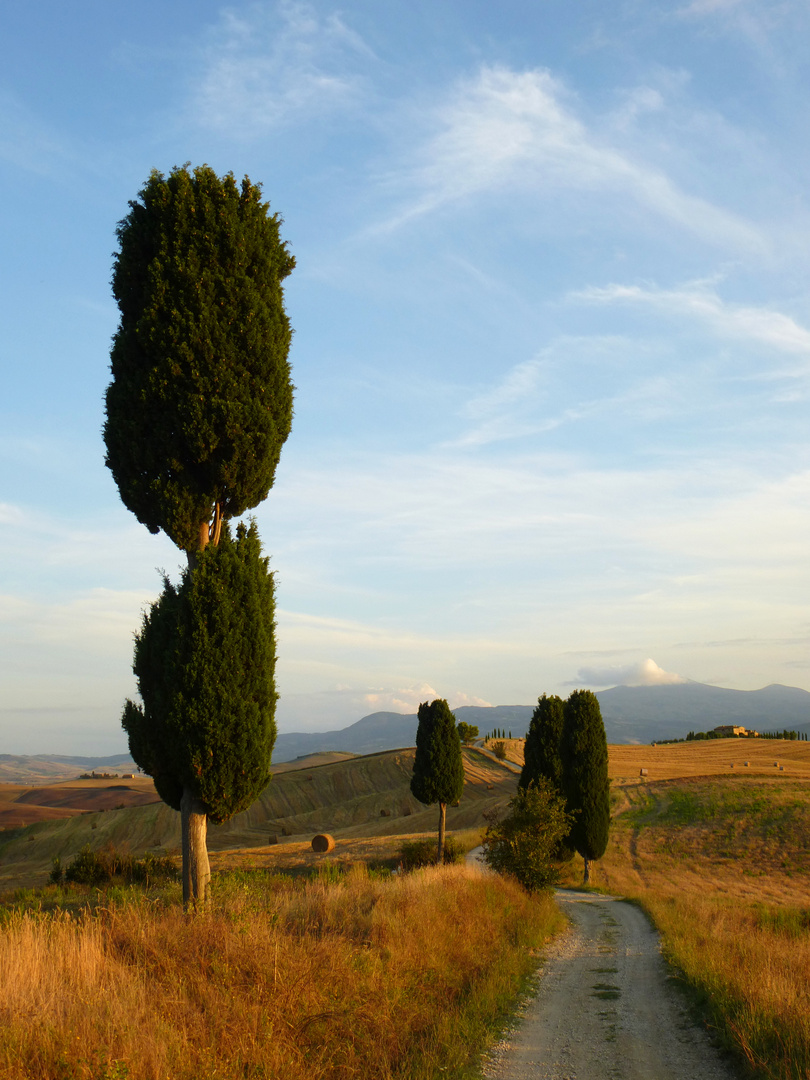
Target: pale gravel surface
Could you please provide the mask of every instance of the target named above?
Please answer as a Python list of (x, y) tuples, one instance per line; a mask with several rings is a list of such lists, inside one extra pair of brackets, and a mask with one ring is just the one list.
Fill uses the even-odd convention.
[(556, 899), (571, 920), (571, 928), (550, 944), (536, 984), (536, 994), (523, 1006), (514, 1031), (493, 1049), (484, 1067), (486, 1080), (741, 1080), (741, 1075), (712, 1045), (707, 1033), (693, 1023), (672, 985), (660, 950), (659, 936), (640, 909), (619, 898), (558, 889)]

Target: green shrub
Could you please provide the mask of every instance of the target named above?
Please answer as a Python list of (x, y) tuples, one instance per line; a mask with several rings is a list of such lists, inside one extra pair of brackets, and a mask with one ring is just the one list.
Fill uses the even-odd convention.
[[(421, 867), (435, 864), (437, 855), (437, 842), (433, 839), (421, 839), (423, 840), (405, 841), (400, 848), (400, 857), (399, 864), (402, 869), (408, 871)], [(445, 865), (461, 862), (464, 856), (463, 849), (452, 836), (446, 836), (445, 840), (443, 861)]]
[(508, 804), (509, 813), (500, 821), (493, 814), (488, 817), (489, 823), (483, 843), (485, 863), (496, 872), (513, 876), (530, 892), (549, 888), (556, 883), (558, 872), (555, 863), (555, 855), (562, 841), (570, 832), (572, 817), (565, 812), (565, 801), (547, 780), (542, 778), (531, 782), (527, 788), (519, 788), (516, 795)]
[[(119, 854), (112, 847), (94, 851), (87, 844), (64, 870), (64, 880), (69, 883), (95, 885), (118, 881), (128, 884), (139, 884), (148, 885), (157, 881), (174, 880), (178, 875), (178, 867), (170, 856), (157, 856), (148, 852), (141, 860), (129, 854)], [(51, 872), (51, 881), (61, 880), (53, 877), (58, 860), (54, 860), (54, 868)]]
[(506, 744), (502, 741), (496, 741), (492, 746), (492, 751), (497, 759), (501, 761), (506, 760)]

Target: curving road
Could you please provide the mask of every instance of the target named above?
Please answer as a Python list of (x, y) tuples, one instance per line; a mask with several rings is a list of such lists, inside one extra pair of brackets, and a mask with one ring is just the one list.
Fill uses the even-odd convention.
[(640, 909), (618, 898), (558, 889), (556, 898), (571, 921), (571, 928), (552, 943), (540, 974), (536, 996), (524, 1007), (517, 1027), (491, 1054), (484, 1073), (487, 1080), (740, 1080), (741, 1075), (711, 1044), (707, 1034), (692, 1022), (669, 981), (667, 969), (661, 956), (659, 938)]

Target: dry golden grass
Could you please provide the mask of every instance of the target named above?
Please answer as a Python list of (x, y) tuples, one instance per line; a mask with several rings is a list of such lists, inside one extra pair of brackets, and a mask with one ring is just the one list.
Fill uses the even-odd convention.
[(614, 784), (639, 782), (642, 767), (648, 770), (647, 780), (651, 781), (693, 776), (742, 774), (747, 775), (762, 774), (795, 777), (810, 780), (810, 743), (798, 741), (732, 738), (663, 745), (625, 745), (609, 747), (609, 773)]
[(531, 954), (561, 922), (551, 901), (531, 899), (509, 882), (459, 866), (375, 881), (359, 866), (339, 884), (325, 878), (298, 885), (263, 875), (237, 875), (217, 882), (215, 914), (205, 918), (184, 918), (178, 905), (114, 904), (78, 918), (31, 913), (7, 915), (0, 942), (0, 1076), (5, 1080), (52, 1080), (55, 1076), (87, 1080), (205, 1080), (239, 1077), (297, 1080), (423, 1077), (467, 1064), (482, 1047), (495, 1016), (508, 1004), (533, 961)]
[[(704, 998), (717, 1026), (760, 1075), (785, 1080), (804, 1080), (810, 1073), (810, 783), (787, 773), (765, 775), (762, 769), (755, 773), (626, 784), (614, 792), (615, 812), (608, 851), (599, 865), (599, 881), (609, 890), (640, 900), (663, 933), (665, 952)], [(769, 741), (771, 760), (789, 761), (797, 743)], [(707, 748), (698, 747), (694, 760), (708, 772)], [(568, 870), (569, 881), (576, 881), (577, 866)], [(797, 772), (803, 761), (794, 753), (793, 766)]]

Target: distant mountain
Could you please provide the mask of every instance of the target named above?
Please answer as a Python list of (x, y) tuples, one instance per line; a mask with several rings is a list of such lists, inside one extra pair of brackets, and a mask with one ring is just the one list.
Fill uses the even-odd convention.
[[(347, 728), (319, 733), (286, 733), (277, 736), (273, 754), (273, 762), (282, 763), (313, 752), (345, 751), (357, 754), (366, 754), (416, 745), (417, 715), (386, 712), (377, 712), (366, 716)], [(521, 737), (525, 734), (533, 710), (531, 706), (503, 706), (487, 707), (465, 706), (454, 710), (457, 719), (479, 726), (482, 735), (495, 727), (511, 728), (515, 737)]]
[[(693, 682), (678, 684), (635, 687), (620, 686), (597, 693), (609, 743), (647, 743), (661, 739), (685, 737), (690, 730), (703, 731), (725, 724), (737, 724), (763, 732), (787, 728), (810, 732), (810, 692), (794, 687), (772, 685), (756, 691), (739, 691)], [(288, 733), (277, 736), (273, 760), (279, 764), (313, 752), (338, 751), (365, 754), (415, 745), (417, 715), (379, 712), (366, 716), (347, 728), (320, 733)], [(464, 706), (454, 710), (455, 718), (478, 726), (482, 735), (498, 727), (512, 732), (515, 738), (523, 737), (527, 731), (534, 707), (529, 705), (487, 707)]]
[(706, 731), (721, 725), (737, 724), (763, 732), (787, 728), (810, 732), (810, 693), (802, 689), (774, 684), (755, 691), (739, 691), (692, 682), (678, 684), (634, 687), (620, 686), (597, 693), (609, 743), (647, 743), (660, 739), (685, 737), (690, 730)]

